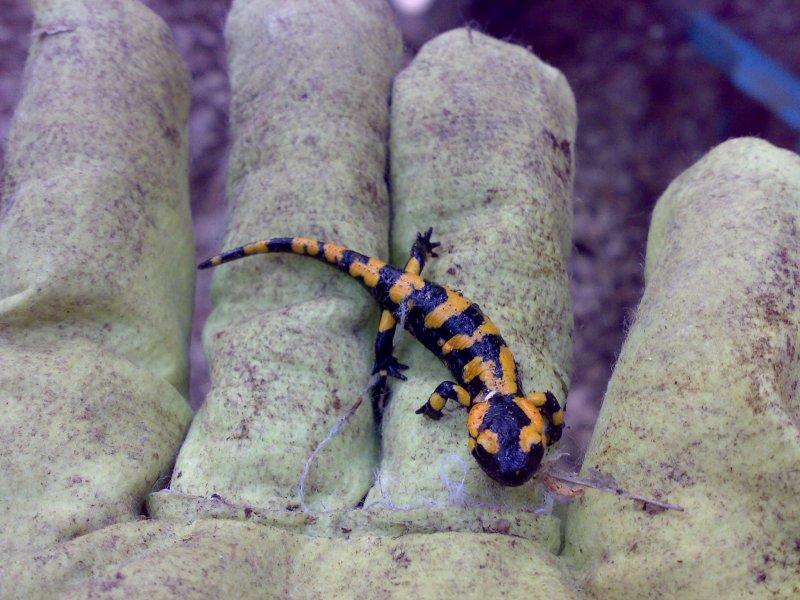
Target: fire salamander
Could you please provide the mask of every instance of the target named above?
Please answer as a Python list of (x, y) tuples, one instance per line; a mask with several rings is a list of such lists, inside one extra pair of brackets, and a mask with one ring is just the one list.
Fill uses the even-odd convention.
[(471, 454), (490, 477), (507, 486), (518, 486), (530, 479), (537, 469), (546, 448), (560, 438), (563, 426), (564, 411), (551, 391), (524, 394), (514, 357), (495, 324), (475, 304), (453, 289), (424, 279), (420, 275), (427, 258), (436, 256), (434, 250), (439, 244), (431, 241), (432, 228), (424, 234), (418, 234), (404, 269), (400, 269), (342, 246), (300, 237), (268, 239), (251, 243), (210, 258), (197, 267), (203, 269), (251, 255), (265, 253), (290, 253), (309, 256), (325, 262), (361, 281), (383, 309), (375, 345), (375, 365), (373, 373), (385, 381), (387, 376), (406, 379), (402, 371), (408, 367), (399, 363), (393, 354), (392, 342), (398, 322), (446, 365), (456, 381), (443, 381), (416, 412), (434, 419), (439, 419), (447, 400), (454, 400), (469, 409), (467, 424)]

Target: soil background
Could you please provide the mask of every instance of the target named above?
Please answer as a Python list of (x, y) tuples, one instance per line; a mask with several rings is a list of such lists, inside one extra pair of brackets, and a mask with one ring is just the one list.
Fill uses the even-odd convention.
[[(654, 203), (672, 179), (717, 144), (730, 137), (755, 134), (783, 148), (796, 149), (798, 133), (735, 89), (724, 75), (699, 57), (687, 40), (679, 14), (679, 2), (564, 0), (439, 0), (421, 16), (398, 16), (407, 40), (409, 60), (424, 41), (440, 31), (464, 25), (528, 47), (567, 76), (577, 99), (579, 119), (574, 205), (574, 245), (570, 268), (575, 320), (574, 367), (568, 414), (568, 431), (561, 445), (576, 461), (587, 444), (614, 363), (644, 286), (642, 275), (647, 228)], [(204, 258), (219, 250), (224, 228), (224, 193), (229, 93), (222, 31), (229, 2), (208, 0), (149, 0), (144, 2), (167, 21), (192, 74), (193, 100), (189, 125), (192, 205), (198, 256)], [(800, 74), (800, 6), (792, 0), (704, 0), (691, 3), (694, 8), (707, 11), (796, 74)], [(13, 108), (21, 92), (21, 77), (30, 37), (31, 11), (24, 0), (0, 0), (0, 160), (8, 134)], [(191, 354), (191, 401), (197, 408), (210, 386), (199, 335), (209, 308), (209, 274), (201, 273), (198, 282)]]

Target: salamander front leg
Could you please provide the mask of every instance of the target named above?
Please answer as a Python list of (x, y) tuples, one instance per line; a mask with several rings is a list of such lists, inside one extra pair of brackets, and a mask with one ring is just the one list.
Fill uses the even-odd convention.
[(411, 274), (420, 275), (429, 257), (437, 257), (435, 250), (441, 243), (431, 241), (433, 228), (429, 228), (425, 233), (418, 233), (415, 241), (412, 246), (409, 258), (403, 270)]
[(406, 381), (406, 376), (401, 372), (409, 367), (400, 363), (393, 354), (393, 340), (397, 324), (395, 317), (389, 311), (385, 310), (381, 313), (381, 318), (375, 344), (375, 362), (372, 373), (384, 379), (389, 376)]
[(388, 375), (405, 381), (406, 376), (401, 372), (409, 367), (399, 362), (393, 354), (393, 340), (397, 322), (393, 315), (385, 309), (381, 315), (378, 334), (375, 343), (375, 361), (372, 374), (375, 379), (369, 391), (373, 406), (373, 412), (376, 422), (380, 422), (383, 411), (389, 399), (390, 391), (387, 379)]
[(447, 400), (455, 400), (460, 404), (468, 408), (471, 404), (471, 397), (465, 388), (451, 381), (445, 381), (438, 385), (425, 404), (415, 411), (417, 414), (421, 414), (438, 421), (442, 416), (442, 412)]

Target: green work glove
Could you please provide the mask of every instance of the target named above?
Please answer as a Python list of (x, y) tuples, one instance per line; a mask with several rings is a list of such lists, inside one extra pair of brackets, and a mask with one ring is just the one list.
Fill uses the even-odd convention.
[[(189, 416), (184, 399), (186, 330), (193, 268), (186, 214), (185, 132), (186, 84), (163, 26), (148, 12), (131, 0), (117, 3), (78, 1), (37, 4), (37, 26), (54, 33), (36, 38), (9, 150), (0, 226), (0, 245), (13, 272), (2, 280), (2, 354), (8, 356), (3, 401), (13, 408), (2, 426), (14, 434), (4, 456), (0, 596), (143, 597), (645, 597), (658, 590), (674, 598), (721, 594), (740, 572), (729, 595), (791, 592), (789, 546), (799, 518), (786, 496), (797, 491), (797, 438), (792, 433), (793, 329), (797, 316), (786, 280), (799, 269), (793, 224), (800, 198), (797, 158), (754, 141), (737, 141), (711, 154), (671, 187), (656, 212), (648, 257), (648, 290), (614, 377), (587, 464), (614, 473), (629, 490), (661, 492), (688, 509), (683, 513), (639, 512), (628, 502), (590, 492), (571, 509), (565, 562), (558, 561), (560, 520), (532, 512), (544, 502), (533, 486), (505, 489), (487, 479), (467, 453), (464, 409), (448, 409), (439, 423), (412, 414), (447, 373), (414, 339), (399, 337), (398, 358), (411, 366), (409, 383), (397, 384), (383, 420), (382, 453), (367, 401), (352, 413), (368, 382), (378, 311), (357, 284), (331, 268), (294, 255), (251, 258), (219, 269), (215, 279), (215, 307), (205, 334), (214, 385), (181, 450), (168, 489), (148, 496), (150, 520), (134, 521), (146, 492), (176, 453)], [(523, 367), (528, 389), (551, 389), (563, 400), (569, 382), (571, 322), (564, 266), (569, 250), (575, 117), (572, 96), (562, 76), (522, 49), (467, 31), (450, 32), (429, 43), (389, 87), (402, 59), (399, 35), (384, 2), (258, 1), (234, 2), (227, 29), (233, 95), (228, 247), (271, 235), (303, 235), (341, 243), (380, 257), (402, 265), (415, 233), (433, 225), (442, 247), (424, 275), (459, 289), (481, 306), (501, 328)], [(388, 125), (392, 223), (385, 178)], [(45, 255), (60, 269), (24, 269)], [(50, 273), (52, 283), (27, 283), (40, 272)], [(73, 225), (50, 207), (70, 207)], [(747, 546), (746, 557), (721, 545)]]
[[(235, 3), (227, 25), (233, 96), (233, 121), (227, 248), (268, 236), (299, 235), (343, 244), (385, 259), (393, 238), (392, 263), (403, 264), (416, 234), (434, 225), (441, 256), (430, 261), (424, 275), (462, 289), (497, 321), (527, 372), (528, 389), (552, 390), (565, 398), (571, 361), (571, 315), (565, 265), (570, 247), (572, 154), (575, 126), (574, 102), (564, 78), (523, 49), (461, 29), (430, 42), (389, 87), (402, 59), (400, 37), (383, 2), (348, 3), (345, 15), (281, 2)], [(341, 594), (351, 573), (359, 573), (365, 595), (379, 597), (412, 581), (420, 593), (467, 592), (485, 584), (522, 595), (531, 576), (558, 596), (567, 588), (553, 556), (560, 544), (558, 519), (533, 513), (543, 502), (534, 486), (507, 489), (489, 480), (469, 455), (464, 409), (454, 408), (438, 423), (413, 413), (449, 372), (413, 339), (398, 339), (398, 359), (410, 365), (410, 382), (396, 386), (382, 425), (382, 454), (370, 406), (365, 401), (343, 425), (341, 420), (367, 391), (378, 309), (360, 286), (330, 267), (296, 256), (264, 256), (227, 265), (215, 272), (214, 309), (204, 335), (214, 384), (179, 454), (170, 489), (149, 498), (150, 515), (177, 522), (208, 518), (244, 519), (277, 528), (256, 530), (255, 547), (292, 546), (285, 577), (275, 583), (311, 592)], [(476, 568), (474, 578), (429, 567), (435, 555), (462, 563), (514, 565), (487, 574)], [(391, 232), (386, 182), (387, 141), (393, 218)], [(402, 543), (388, 543), (386, 536), (403, 532)], [(387, 579), (399, 559), (405, 566)], [(335, 430), (328, 445), (314, 451)], [(305, 572), (313, 555), (314, 572)]]
[(685, 513), (637, 511), (613, 496), (587, 492), (585, 498), (572, 506), (567, 517), (565, 557), (579, 583), (595, 598), (794, 598), (800, 593), (800, 468), (798, 335), (800, 268), (800, 157), (756, 139), (740, 139), (723, 143), (673, 182), (656, 206), (648, 238), (645, 292), (613, 375), (584, 465), (612, 473), (626, 489), (649, 491), (684, 507)]
[(34, 2), (36, 27), (25, 72), (24, 94), (17, 108), (7, 150), (0, 209), (0, 407), (0, 553), (23, 551), (70, 539), (107, 525), (139, 519), (143, 498), (169, 470), (192, 415), (187, 402), (188, 370), (187, 351), (194, 279), (191, 224), (188, 206), (186, 119), (189, 101), (188, 74), (173, 48), (170, 33), (158, 17), (134, 2)]
[[(474, 593), (485, 585), (523, 596), (532, 580), (550, 595), (562, 596), (568, 581), (557, 565), (558, 519), (531, 514), (542, 502), (533, 487), (511, 493), (486, 479), (468, 455), (464, 409), (452, 409), (439, 424), (412, 413), (447, 372), (408, 338), (399, 341), (401, 358), (413, 366), (412, 384), (398, 387), (384, 421), (383, 461), (369, 403), (364, 403), (310, 463), (312, 452), (362, 395), (369, 381), (377, 308), (358, 285), (326, 267), (294, 256), (245, 261), (219, 271), (206, 339), (214, 386), (181, 448), (169, 488), (148, 498), (149, 520), (135, 522), (145, 495), (172, 460), (190, 416), (183, 394), (190, 291), (194, 271), (186, 210), (186, 80), (162, 23), (137, 3), (65, 2), (36, 5), (36, 36), (8, 155), (2, 243), (13, 275), (4, 278), (6, 304), (30, 297), (28, 313), (3, 312), (9, 378), (11, 448), (3, 485), (5, 506), (0, 596), (182, 595), (236, 596), (349, 595), (356, 577), (362, 595)], [(306, 234), (387, 258), (391, 233), (398, 243), (395, 260), (401, 264), (417, 230), (435, 226), (443, 257), (430, 265), (429, 275), (460, 287), (499, 321), (526, 368), (531, 389), (554, 389), (563, 399), (569, 379), (571, 325), (565, 266), (569, 245), (574, 103), (565, 79), (524, 50), (463, 30), (430, 43), (390, 89), (404, 55), (388, 4), (374, 0), (328, 6), (313, 2), (237, 2), (227, 23), (233, 95), (228, 239), (231, 244), (270, 234)], [(22, 273), (43, 256), (50, 257), (51, 287), (25, 282)], [(390, 92), (393, 98), (391, 179), (395, 229), (392, 233), (386, 180)], [(438, 568), (453, 559), (466, 571)]]

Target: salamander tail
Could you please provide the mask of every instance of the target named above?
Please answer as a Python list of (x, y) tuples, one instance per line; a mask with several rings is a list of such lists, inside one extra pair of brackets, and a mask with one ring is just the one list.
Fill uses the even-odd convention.
[[(346, 272), (350, 271), (350, 267), (353, 262), (362, 263), (367, 263), (371, 260), (367, 257), (340, 245), (328, 243), (301, 237), (287, 237), (283, 238), (273, 238), (257, 241), (229, 250), (205, 260), (198, 265), (198, 269), (205, 269), (213, 267), (255, 254), (276, 253), (292, 253), (300, 255), (306, 255), (328, 263)], [(354, 276), (358, 276), (358, 273), (349, 273)]]

